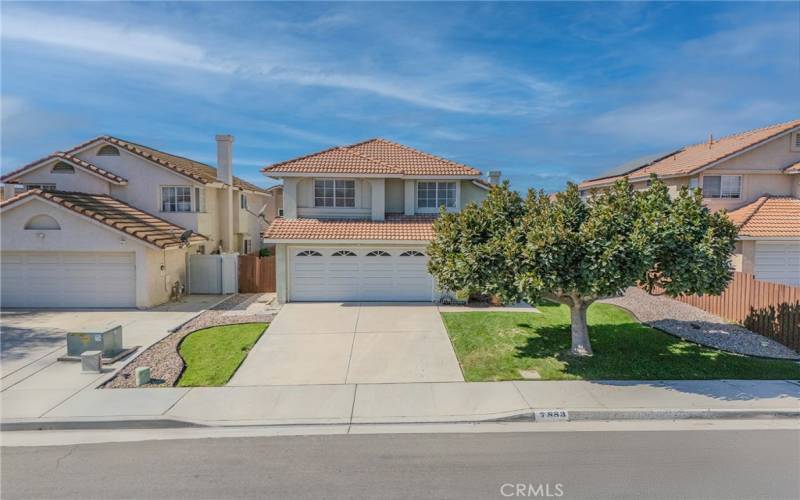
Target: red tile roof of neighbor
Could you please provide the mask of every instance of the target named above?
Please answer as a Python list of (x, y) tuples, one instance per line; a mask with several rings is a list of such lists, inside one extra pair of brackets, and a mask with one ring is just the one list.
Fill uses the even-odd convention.
[[(217, 169), (206, 164), (180, 156), (174, 155), (138, 144), (107, 135), (97, 137), (78, 145), (71, 149), (66, 153), (74, 153), (96, 142), (101, 141), (123, 148), (127, 151), (204, 184), (217, 182)], [(233, 183), (236, 188), (260, 192), (264, 192), (265, 190), (234, 176)]]
[(597, 178), (582, 182), (579, 186), (583, 189), (607, 185), (626, 176), (632, 181), (641, 180), (646, 180), (650, 174), (655, 174), (660, 177), (671, 176), (689, 175), (716, 162), (724, 159), (751, 147), (766, 141), (800, 126), (800, 119), (791, 121), (724, 137), (713, 141), (687, 146), (673, 154), (669, 155), (650, 164), (641, 167), (627, 174)]
[(728, 216), (739, 228), (739, 235), (747, 237), (781, 237), (800, 238), (800, 199), (792, 197), (781, 197), (765, 195), (753, 202), (730, 212)]
[[(72, 211), (130, 235), (160, 248), (171, 248), (180, 246), (182, 242), (180, 237), (186, 229), (129, 205), (108, 195), (58, 191), (44, 191), (37, 189), (32, 189), (0, 203), (0, 209), (28, 198), (37, 197), (55, 203)], [(189, 243), (199, 243), (208, 239), (204, 236), (194, 232), (189, 239)]]
[(63, 159), (73, 165), (101, 176), (117, 184), (123, 184), (127, 183), (127, 179), (106, 170), (91, 163), (69, 154), (61, 152), (57, 152), (28, 164), (3, 176), (0, 181), (5, 182), (9, 181), (47, 161), (57, 158)]
[(795, 174), (800, 173), (800, 162), (798, 162), (794, 164), (789, 166), (784, 169), (784, 172), (790, 174)]
[(386, 220), (378, 221), (355, 219), (348, 220), (338, 219), (288, 219), (278, 218), (272, 221), (264, 234), (264, 238), (275, 240), (407, 240), (422, 241), (432, 239), (434, 235), (433, 226), (434, 216), (387, 216)]
[(480, 176), (480, 170), (436, 156), (385, 139), (377, 138), (350, 145), (336, 147), (294, 159), (274, 164), (263, 169), (262, 172), (271, 175), (283, 173), (327, 173), (426, 176)]

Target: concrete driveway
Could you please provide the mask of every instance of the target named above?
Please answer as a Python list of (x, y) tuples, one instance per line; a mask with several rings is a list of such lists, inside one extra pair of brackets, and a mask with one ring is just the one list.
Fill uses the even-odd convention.
[(221, 300), (222, 296), (188, 296), (185, 302), (166, 305), (147, 310), (124, 309), (26, 310), (3, 310), (0, 322), (0, 370), (2, 374), (2, 418), (17, 418), (38, 416), (83, 389), (95, 387), (122, 365), (124, 360), (105, 368), (102, 374), (81, 374), (80, 363), (56, 361), (58, 357), (66, 353), (66, 333), (71, 330), (118, 325), (122, 325), (124, 347), (140, 346), (144, 349), (167, 335), (169, 331)]
[(427, 303), (292, 303), (285, 305), (228, 384), (232, 386), (365, 383), (441, 382), (463, 381), (461, 370), (436, 305)]

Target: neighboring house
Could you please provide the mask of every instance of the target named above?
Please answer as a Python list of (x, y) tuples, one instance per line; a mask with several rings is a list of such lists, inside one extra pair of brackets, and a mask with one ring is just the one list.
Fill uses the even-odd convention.
[(187, 255), (196, 253), (229, 252), (249, 253), (259, 250), (264, 221), (258, 214), (271, 198), (267, 192), (232, 175), (232, 136), (217, 136), (219, 168), (109, 136), (98, 137), (64, 152), (57, 152), (3, 176), (4, 200), (0, 206), (0, 221), (2, 225), (2, 306), (9, 307), (148, 307), (168, 301), (175, 281), (186, 283)]
[[(434, 235), (432, 225), (441, 205), (453, 212), (460, 211), (468, 202), (484, 200), (489, 187), (476, 169), (382, 139), (373, 139), (364, 142), (330, 149), (273, 165), (262, 170), (267, 176), (282, 180), (283, 216), (274, 220), (265, 232), (265, 243), (276, 244), (277, 295), (279, 301), (433, 301), (439, 296), (432, 277), (427, 271), (426, 246)], [(491, 172), (492, 182), (498, 182), (500, 172)]]
[(592, 189), (604, 189), (620, 178), (627, 177), (636, 189), (647, 187), (650, 174), (655, 174), (666, 183), (673, 195), (682, 186), (702, 188), (705, 204), (712, 210), (726, 209), (734, 222), (740, 226), (739, 238), (733, 260), (734, 269), (753, 274), (758, 279), (796, 285), (800, 285), (800, 179), (800, 119), (684, 147), (669, 153), (627, 163), (597, 178), (582, 182), (579, 186), (582, 196), (588, 196)]

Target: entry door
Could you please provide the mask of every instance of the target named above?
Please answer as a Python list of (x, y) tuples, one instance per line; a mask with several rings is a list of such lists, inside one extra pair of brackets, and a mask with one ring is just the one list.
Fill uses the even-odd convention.
[(433, 293), (433, 279), (427, 271), (427, 257), (422, 248), (358, 247), (289, 247), (290, 269), (290, 300), (295, 301), (431, 301)]
[(136, 288), (135, 261), (134, 253), (64, 252), (3, 252), (1, 258), (2, 307), (44, 308), (135, 307)]

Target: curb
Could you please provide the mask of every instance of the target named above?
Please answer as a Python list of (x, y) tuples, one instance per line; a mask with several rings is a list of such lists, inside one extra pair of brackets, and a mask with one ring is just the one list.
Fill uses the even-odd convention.
[[(331, 426), (331, 422), (319, 423), (310, 423), (306, 421), (294, 423), (289, 422), (239, 421), (226, 425), (217, 421), (212, 424), (171, 418), (146, 418), (148, 419), (68, 420), (15, 420), (0, 422), (0, 431), (7, 432), (17, 431), (147, 429), (207, 428), (315, 426)], [(568, 417), (560, 421), (608, 421), (722, 419), (726, 420), (749, 419), (800, 419), (800, 410), (788, 409), (768, 410), (764, 409), (746, 410), (685, 409), (624, 410), (566, 410)], [(467, 418), (406, 420), (394, 422), (384, 420), (378, 421), (343, 422), (335, 425), (345, 425), (358, 426), (362, 425), (409, 424), (449, 424), (515, 422), (540, 422), (536, 415), (537, 411), (531, 411), (515, 415), (493, 418)]]

